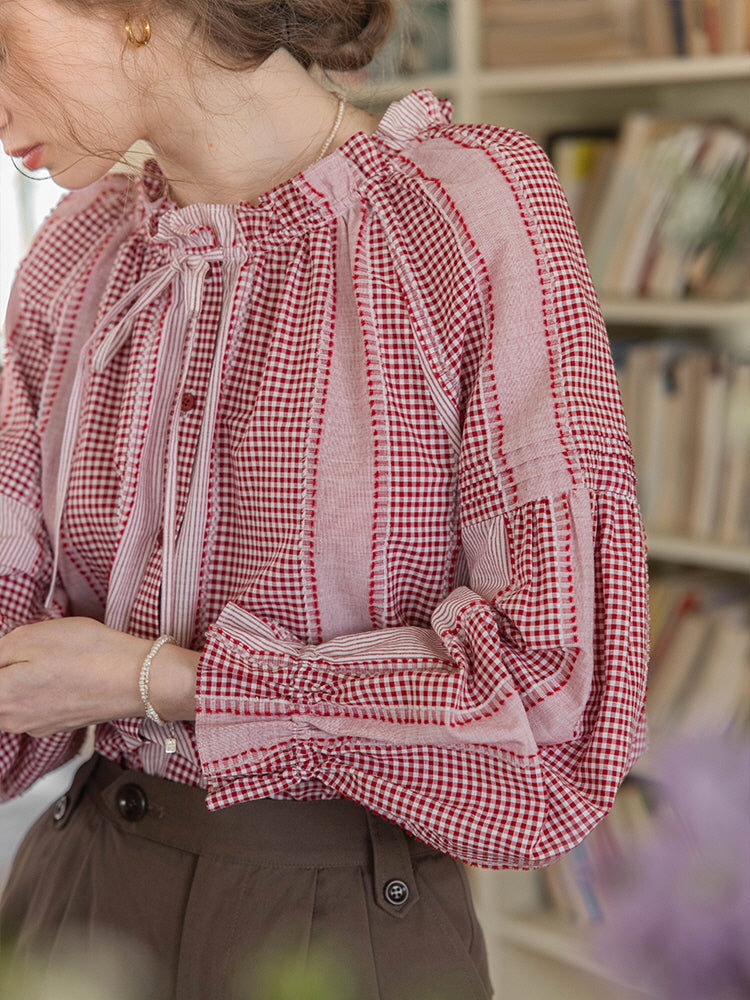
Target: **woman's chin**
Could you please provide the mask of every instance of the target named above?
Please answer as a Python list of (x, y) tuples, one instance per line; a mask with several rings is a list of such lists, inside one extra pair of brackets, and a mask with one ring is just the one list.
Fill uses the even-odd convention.
[(90, 157), (83, 158), (79, 157), (75, 162), (62, 166), (57, 163), (45, 165), (46, 171), (55, 184), (66, 190), (78, 190), (89, 186), (99, 180), (107, 174), (116, 161)]

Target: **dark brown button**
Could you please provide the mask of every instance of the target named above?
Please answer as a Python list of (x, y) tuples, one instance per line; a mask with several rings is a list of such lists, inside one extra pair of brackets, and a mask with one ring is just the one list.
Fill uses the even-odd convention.
[(182, 412), (189, 412), (196, 406), (196, 398), (194, 394), (187, 392), (182, 395), (181, 402), (181, 408)]
[(148, 810), (148, 803), (147, 798), (142, 788), (135, 784), (126, 784), (121, 787), (117, 795), (116, 804), (121, 815), (127, 822), (137, 822), (144, 818)]
[(408, 885), (403, 881), (398, 879), (388, 880), (383, 890), (386, 901), (395, 907), (399, 907), (406, 903), (410, 895)]

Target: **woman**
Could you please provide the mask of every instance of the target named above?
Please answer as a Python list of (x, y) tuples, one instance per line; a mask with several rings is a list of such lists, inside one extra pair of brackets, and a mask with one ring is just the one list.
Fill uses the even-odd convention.
[[(3, 907), (3, 925), (21, 952), (58, 949), (71, 928), (112, 930), (159, 957), (161, 997), (272, 996), (260, 983), (260, 955), (335, 954), (336, 982), (357, 998), (489, 997), (484, 950), (458, 860), (489, 867), (544, 866), (578, 842), (608, 810), (619, 783), (642, 747), (646, 644), (645, 571), (630, 452), (603, 324), (565, 201), (545, 157), (526, 137), (496, 127), (451, 125), (449, 107), (422, 91), (392, 105), (380, 121), (326, 90), (311, 71), (362, 67), (385, 37), (392, 16), (389, 2), (157, 0), (139, 9), (112, 0), (6, 0), (0, 6), (0, 133), (6, 152), (73, 190), (45, 223), (18, 275), (7, 322), (0, 495), (3, 637), (0, 641), (0, 771), (4, 795), (13, 796), (76, 753), (93, 723), (95, 750), (67, 794), (31, 831), (16, 860)], [(141, 138), (155, 153), (136, 180), (109, 170)]]

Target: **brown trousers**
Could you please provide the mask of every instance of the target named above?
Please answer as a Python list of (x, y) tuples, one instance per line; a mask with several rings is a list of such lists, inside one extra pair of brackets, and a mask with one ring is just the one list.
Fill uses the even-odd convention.
[(38, 820), (19, 849), (0, 909), (0, 949), (24, 963), (74, 963), (98, 976), (101, 1000), (124, 997), (144, 1000), (487, 1000), (491, 995), (483, 940), (462, 865), (352, 803), (340, 800), (307, 802), (262, 800), (208, 813), (202, 791), (131, 771), (96, 756), (80, 769), (69, 792)]

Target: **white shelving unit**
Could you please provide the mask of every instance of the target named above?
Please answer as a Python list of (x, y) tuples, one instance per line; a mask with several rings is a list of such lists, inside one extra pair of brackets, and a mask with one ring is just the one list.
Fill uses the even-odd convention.
[[(561, 129), (615, 127), (629, 110), (643, 109), (666, 115), (723, 117), (750, 128), (750, 55), (682, 57), (497, 70), (483, 68), (480, 61), (482, 29), (480, 0), (452, 0), (453, 59), (451, 72), (402, 79), (356, 88), (353, 97), (380, 106), (412, 89), (427, 87), (453, 102), (456, 121), (487, 121), (518, 129), (541, 141), (547, 133)], [(536, 892), (533, 873), (472, 871), (471, 875), (487, 939), (498, 1000), (636, 1000), (649, 995), (637, 986), (617, 982), (593, 956), (590, 929), (570, 925), (545, 913)], [(602, 300), (602, 308), (613, 337), (621, 331), (650, 330), (663, 335), (680, 332), (720, 339), (739, 355), (750, 356), (750, 302), (631, 300)], [(649, 548), (652, 561), (750, 576), (750, 549), (691, 539), (650, 535)]]
[(582, 89), (643, 86), (649, 87), (704, 81), (713, 83), (719, 80), (747, 80), (749, 55), (740, 54), (656, 59), (642, 59), (609, 63), (584, 63), (573, 66), (534, 67), (505, 70), (480, 71), (476, 76), (475, 89), (480, 93), (546, 92), (559, 87), (566, 89)]
[(691, 328), (737, 331), (745, 331), (750, 328), (750, 301), (723, 302), (717, 301), (683, 300), (672, 301), (655, 299), (615, 299), (601, 298), (601, 305), (606, 320), (611, 324), (630, 325), (650, 325), (660, 327)]
[(652, 560), (705, 568), (746, 575), (750, 578), (750, 549), (710, 542), (696, 541), (687, 537), (660, 535), (654, 535), (649, 541), (649, 553)]

